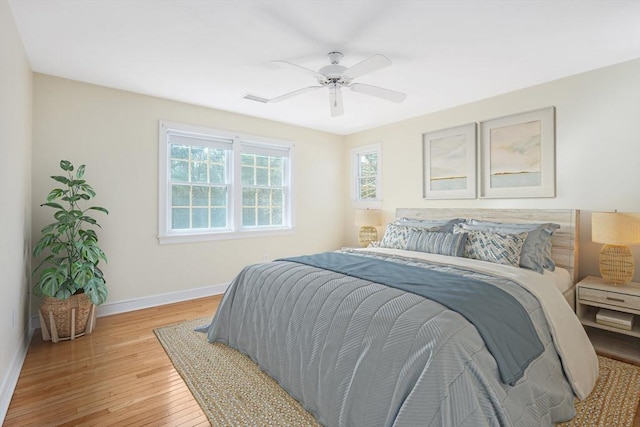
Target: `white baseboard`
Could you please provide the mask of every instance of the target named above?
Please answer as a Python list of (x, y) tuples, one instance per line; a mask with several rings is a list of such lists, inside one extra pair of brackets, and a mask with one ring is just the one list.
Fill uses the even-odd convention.
[(4, 422), (20, 373), (33, 335), (34, 329), (28, 326), (24, 334), (22, 345), (16, 351), (9, 366), (9, 368), (0, 385), (0, 425)]
[[(105, 316), (143, 309), (209, 296), (223, 294), (229, 285), (227, 284), (214, 285), (186, 290), (138, 298), (116, 302), (103, 304), (97, 307), (97, 317)], [(33, 329), (40, 329), (40, 320), (37, 313), (30, 319)]]

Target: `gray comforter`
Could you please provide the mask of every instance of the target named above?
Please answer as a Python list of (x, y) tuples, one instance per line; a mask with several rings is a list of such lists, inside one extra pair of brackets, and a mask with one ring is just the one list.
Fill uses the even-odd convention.
[(457, 268), (408, 260), (393, 259), (397, 262), (474, 278), (500, 288), (518, 299), (529, 314), (544, 348), (543, 354), (531, 363), (520, 380), (513, 386), (501, 382), (496, 362), (475, 327), (462, 316), (438, 303), (415, 294), (331, 271), (287, 261), (280, 261), (246, 267), (231, 284), (207, 332), (210, 341), (220, 341), (248, 355), (323, 424), (329, 426), (499, 426), (541, 426), (569, 419), (574, 414), (572, 389), (566, 380), (541, 308), (536, 298), (518, 285), (505, 279)]

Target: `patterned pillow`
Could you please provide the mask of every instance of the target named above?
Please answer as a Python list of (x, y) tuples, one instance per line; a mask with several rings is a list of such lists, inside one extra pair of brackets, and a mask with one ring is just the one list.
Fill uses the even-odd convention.
[(525, 241), (521, 252), (520, 265), (522, 267), (531, 269), (542, 274), (544, 269), (555, 270), (555, 264), (551, 258), (551, 238), (554, 231), (561, 227), (557, 224), (549, 223), (535, 223), (525, 224), (482, 221), (471, 219), (466, 223), (460, 225), (466, 230), (478, 230), (488, 232), (507, 234), (516, 234), (524, 232), (529, 233)]
[[(486, 261), (494, 263), (514, 266), (519, 267), (521, 252), (523, 245), (528, 233), (526, 232), (515, 234), (506, 234), (472, 230), (465, 230), (468, 235), (466, 245), (465, 243), (464, 257)], [(454, 233), (460, 233), (463, 228), (455, 228)]]
[(457, 256), (459, 257), (463, 255), (467, 237), (467, 233), (458, 233), (432, 232), (421, 230), (423, 231), (412, 231), (409, 235), (406, 249), (408, 250), (452, 256)]
[(395, 224), (388, 224), (386, 228), (385, 234), (380, 242), (380, 247), (385, 248), (405, 249), (407, 245), (409, 235), (412, 231), (431, 230), (428, 229), (406, 226)]

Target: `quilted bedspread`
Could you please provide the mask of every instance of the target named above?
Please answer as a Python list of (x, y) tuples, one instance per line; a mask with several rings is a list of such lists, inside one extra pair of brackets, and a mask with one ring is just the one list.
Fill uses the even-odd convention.
[(460, 314), (424, 297), (370, 281), (315, 267), (288, 261), (278, 261), (246, 267), (230, 285), (207, 332), (209, 341), (220, 341), (248, 355), (325, 426), (539, 426), (567, 420), (574, 415), (572, 387), (566, 379), (539, 301), (524, 288), (506, 278), (458, 267), (401, 259), (381, 254), (364, 255), (476, 279), (506, 291), (520, 302), (531, 318), (545, 351), (527, 367), (523, 377), (512, 386), (502, 382), (495, 360), (475, 327)]

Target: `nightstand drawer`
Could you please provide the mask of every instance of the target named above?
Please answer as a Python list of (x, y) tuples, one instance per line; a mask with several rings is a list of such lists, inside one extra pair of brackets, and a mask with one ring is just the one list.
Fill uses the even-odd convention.
[(620, 307), (638, 310), (640, 309), (640, 297), (632, 295), (617, 293), (609, 291), (605, 291), (583, 287), (579, 287), (578, 292), (578, 298), (584, 301), (588, 301)]

